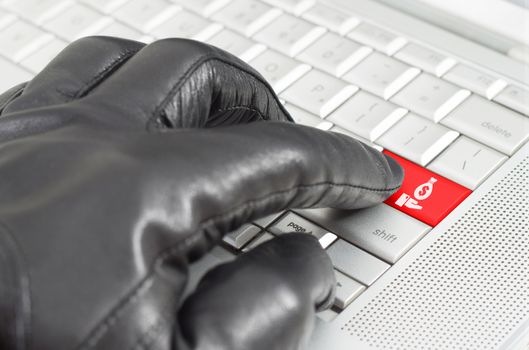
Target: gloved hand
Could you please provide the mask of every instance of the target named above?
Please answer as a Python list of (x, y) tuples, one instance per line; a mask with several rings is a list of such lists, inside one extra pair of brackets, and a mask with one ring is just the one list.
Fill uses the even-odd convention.
[(396, 162), (348, 137), (292, 124), (288, 115), (262, 77), (244, 63), (220, 50), (189, 40), (163, 40), (144, 47), (141, 43), (112, 38), (96, 37), (82, 39), (70, 45), (27, 85), (15, 87), (0, 97), (0, 349), (297, 349), (303, 346), (314, 321), (314, 313), (332, 304), (334, 279), (330, 260), (311, 235), (283, 235), (206, 274), (193, 294), (182, 300), (189, 265), (221, 241), (223, 235), (250, 221), (289, 207), (317, 207), (360, 208), (380, 202), (397, 190), (403, 174)]

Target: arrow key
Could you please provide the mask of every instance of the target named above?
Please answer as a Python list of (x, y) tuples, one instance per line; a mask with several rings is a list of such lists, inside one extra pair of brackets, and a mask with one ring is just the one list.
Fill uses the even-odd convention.
[(337, 308), (343, 309), (346, 307), (364, 291), (366, 287), (358, 282), (350, 278), (339, 271), (335, 270), (335, 274), (337, 283), (335, 299), (334, 303)]

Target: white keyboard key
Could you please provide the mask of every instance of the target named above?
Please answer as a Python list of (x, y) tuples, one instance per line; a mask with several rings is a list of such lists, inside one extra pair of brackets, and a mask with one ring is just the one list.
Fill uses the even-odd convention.
[(41, 24), (46, 20), (57, 15), (73, 3), (71, 0), (13, 0), (5, 2), (5, 7), (9, 10), (30, 21), (37, 24)]
[(388, 55), (391, 55), (397, 51), (405, 45), (407, 41), (402, 37), (370, 23), (362, 22), (353, 29), (348, 35), (351, 39), (372, 47)]
[(334, 305), (340, 309), (344, 309), (366, 289), (365, 286), (336, 270), (335, 271), (336, 282), (337, 281), (335, 298)]
[(122, 38), (139, 41), (144, 41), (146, 35), (127, 25), (115, 21), (98, 32), (97, 35), (112, 36)]
[(211, 18), (223, 24), (227, 27), (239, 32), (246, 36), (250, 36), (281, 14), (281, 10), (272, 7), (256, 0), (234, 0), (214, 14)]
[(497, 96), (494, 100), (519, 112), (525, 115), (525, 116), (529, 116), (529, 89), (527, 89), (510, 85)]
[(0, 72), (2, 72), (2, 77), (0, 80), (0, 94), (16, 85), (29, 80), (32, 79), (33, 75), (11, 62), (1, 57), (0, 58)]
[(359, 22), (358, 18), (351, 14), (341, 11), (320, 3), (316, 3), (313, 7), (306, 11), (302, 16), (306, 19), (314, 23), (338, 33), (344, 35), (356, 26)]
[(310, 66), (306, 65), (272, 50), (267, 50), (248, 63), (254, 68), (270, 83), (276, 93), (280, 93), (282, 91), (310, 70)]
[(257, 236), (261, 232), (261, 228), (254, 225), (245, 225), (240, 228), (232, 232), (225, 235), (223, 241), (231, 246), (236, 249), (240, 249), (251, 240)]
[(312, 70), (295, 82), (281, 94), (281, 97), (295, 105), (306, 109), (310, 112), (324, 118), (340, 105), (358, 90), (356, 86), (349, 85), (327, 74), (317, 70)]
[(408, 111), (373, 95), (363, 91), (359, 91), (349, 99), (328, 117), (325, 119), (368, 140), (373, 141), (378, 138), (406, 114)]
[(83, 3), (88, 6), (92, 7), (92, 8), (104, 13), (109, 13), (113, 11), (118, 8), (129, 0), (79, 0)]
[(34, 73), (38, 73), (58, 54), (67, 46), (67, 43), (59, 39), (54, 39), (49, 42), (20, 62), (23, 66)]
[(288, 212), (271, 226), (267, 230), (275, 235), (279, 235), (287, 233), (306, 233), (315, 236), (319, 241), (321, 246), (325, 249), (337, 239), (336, 235), (316, 225), (302, 217), (292, 212)]
[(334, 33), (329, 32), (323, 35), (301, 53), (298, 56), (298, 58), (318, 68), (338, 77), (342, 75), (371, 53), (372, 49), (358, 44)]
[(498, 78), (479, 70), (463, 64), (458, 64), (444, 75), (443, 78), (449, 81), (467, 89), (473, 92), (481, 95), (489, 99), (491, 99), (504, 89), (507, 84), (503, 79)]
[(142, 32), (146, 33), (170, 18), (180, 9), (178, 6), (171, 4), (164, 0), (129, 0), (126, 4), (118, 8), (114, 13), (115, 17), (125, 23)]
[(339, 313), (331, 308), (316, 313), (316, 316), (322, 321), (328, 323), (333, 321), (339, 314)]
[(268, 241), (274, 238), (274, 236), (267, 232), (262, 233), (262, 234), (252, 241), (242, 249), (244, 251), (242, 252), (247, 252), (251, 250), (259, 245)]
[(377, 52), (374, 52), (348, 72), (342, 78), (366, 90), (384, 98), (388, 99), (401, 89), (420, 73), (420, 70), (414, 67), (411, 67), (397, 60)]
[(10, 24), (16, 20), (16, 15), (15, 15), (12, 13), (0, 9), (0, 29), (5, 27)]
[(110, 17), (104, 16), (92, 9), (82, 5), (76, 4), (67, 9), (58, 16), (44, 23), (44, 28), (54, 33), (58, 36), (68, 41), (72, 41), (81, 37), (95, 34), (113, 21)]
[(282, 14), (257, 33), (254, 37), (257, 41), (261, 42), (281, 52), (294, 56), (314, 41), (319, 37), (324, 34), (326, 30), (323, 27), (315, 26), (301, 19), (295, 17), (289, 14)]
[(470, 95), (470, 92), (440, 79), (429, 74), (421, 74), (405, 87), (391, 99), (391, 101), (432, 120), (438, 122)]
[(313, 6), (316, 0), (263, 0), (273, 6), (278, 7), (286, 11), (294, 14), (299, 15), (308, 9)]
[(329, 209), (331, 208), (295, 210), (301, 215), (315, 222), (350, 242), (372, 254), (390, 263), (394, 264), (429, 231), (431, 227), (396, 209), (384, 204), (364, 209), (352, 211)]
[(224, 29), (206, 41), (210, 44), (229, 52), (247, 63), (265, 50), (267, 46), (255, 42), (239, 34), (227, 29)]
[(52, 40), (53, 36), (32, 25), (19, 20), (0, 31), (0, 54), (16, 62), (17, 62), (24, 58), (44, 45), (51, 40)]
[(320, 245), (323, 249), (327, 249), (331, 244), (335, 242), (338, 238), (336, 235), (330, 232), (328, 232), (323, 235), (323, 236), (318, 238), (318, 240)]
[(291, 104), (287, 103), (285, 107), (293, 118), (295, 123), (303, 125), (317, 128), (323, 130), (329, 130), (334, 126), (331, 122), (323, 120), (317, 116), (306, 111)]
[(171, 0), (185, 8), (195, 12), (205, 17), (209, 17), (211, 15), (215, 12), (219, 10), (230, 2), (230, 0)]
[(149, 35), (145, 34), (145, 35), (140, 38), (142, 39), (138, 40), (144, 43), (149, 44), (155, 41), (156, 39), (153, 37)]
[(460, 132), (465, 135), (508, 155), (512, 155), (529, 137), (529, 119), (518, 113), (476, 95), (472, 95), (448, 116), (441, 122), (444, 124)]
[(425, 47), (414, 43), (409, 43), (396, 53), (395, 52), (394, 57), (416, 67), (440, 77), (456, 64), (456, 60)]
[(428, 167), (431, 170), (460, 184), (468, 188), (473, 190), (480, 184), (502, 164), (507, 158), (505, 155), (464, 136), (461, 136), (431, 163)]
[(384, 147), (414, 162), (423, 166), (427, 164), (454, 141), (458, 137), (458, 133), (443, 126), (432, 122), (415, 114), (410, 113), (405, 116), (387, 132), (380, 137), (376, 142), (380, 144)]
[(374, 144), (368, 140), (359, 136), (359, 135), (352, 133), (352, 132), (338, 126), (335, 126), (330, 129), (330, 131), (340, 133), (346, 135), (363, 143), (371, 147), (380, 152), (384, 150), (381, 146)]
[(336, 269), (363, 284), (368, 286), (375, 282), (390, 266), (390, 265), (341, 239), (338, 239), (335, 243), (330, 246), (327, 251)]
[(183, 10), (178, 12), (172, 17), (150, 31), (150, 34), (157, 39), (170, 38), (187, 38), (202, 41), (206, 40), (221, 30), (223, 28), (220, 24), (211, 22), (206, 19), (186, 10)]
[(244, 61), (248, 62), (253, 59), (265, 50), (266, 46), (262, 44), (254, 42), (254, 41), (243, 36), (228, 29), (224, 29), (206, 41), (210, 44), (224, 50), (229, 52)]

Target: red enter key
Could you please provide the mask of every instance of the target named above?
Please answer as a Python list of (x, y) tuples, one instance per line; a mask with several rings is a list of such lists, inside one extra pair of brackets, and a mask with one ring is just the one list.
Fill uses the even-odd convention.
[(470, 190), (422, 167), (390, 152), (384, 150), (384, 153), (396, 160), (404, 168), (404, 181), (402, 187), (384, 202), (393, 207), (418, 219), (431, 226), (435, 226), (453, 210), (460, 203), (472, 192)]

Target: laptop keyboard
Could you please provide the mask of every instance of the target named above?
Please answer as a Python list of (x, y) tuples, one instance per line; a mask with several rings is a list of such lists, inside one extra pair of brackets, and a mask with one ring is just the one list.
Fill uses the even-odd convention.
[(405, 185), (382, 205), (353, 212), (328, 209), (293, 210), (268, 216), (228, 234), (223, 241), (234, 252), (247, 251), (261, 243), (287, 232), (303, 232), (315, 235), (332, 258), (338, 283), (334, 312), (345, 308), (371, 285), (488, 177), (529, 138), (529, 87), (510, 84), (498, 75), (400, 35), (385, 26), (312, 0), (0, 0), (0, 52), (1, 90), (30, 79), (71, 41), (86, 35), (113, 35), (147, 42), (168, 37), (184, 37), (204, 41), (227, 50), (253, 66), (268, 80), (297, 123), (347, 134), (395, 158), (406, 168)]

